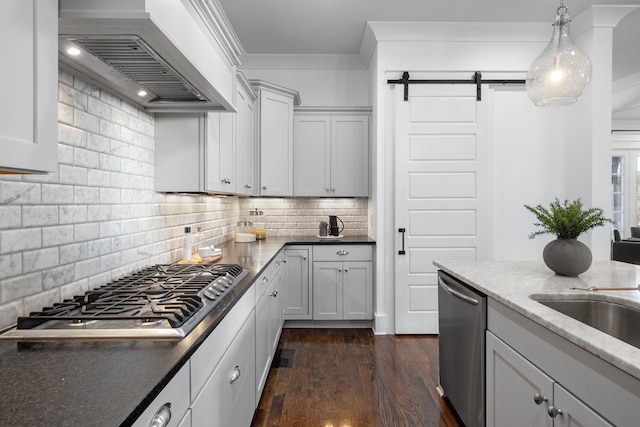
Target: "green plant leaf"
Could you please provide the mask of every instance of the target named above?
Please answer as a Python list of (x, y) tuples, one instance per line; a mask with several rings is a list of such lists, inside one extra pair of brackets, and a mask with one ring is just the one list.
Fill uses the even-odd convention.
[(584, 209), (580, 198), (571, 202), (566, 200), (562, 204), (559, 199), (555, 197), (555, 200), (549, 204), (548, 208), (541, 205), (534, 206), (524, 205), (525, 208), (534, 214), (537, 220), (533, 225), (540, 228), (527, 236), (531, 239), (537, 236), (545, 234), (554, 234), (559, 238), (576, 238), (581, 234), (596, 227), (603, 226), (607, 223), (614, 223), (611, 219), (604, 217), (604, 211), (599, 208), (594, 208)]

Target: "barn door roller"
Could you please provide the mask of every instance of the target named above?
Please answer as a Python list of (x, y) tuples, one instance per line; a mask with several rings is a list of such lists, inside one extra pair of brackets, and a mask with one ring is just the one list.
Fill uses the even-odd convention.
[(481, 84), (500, 84), (504, 85), (511, 84), (525, 84), (525, 80), (494, 79), (482, 80), (482, 74), (476, 71), (471, 79), (444, 79), (440, 80), (436, 79), (430, 79), (422, 80), (418, 79), (410, 80), (409, 72), (404, 71), (401, 79), (393, 79), (387, 80), (387, 84), (402, 84), (404, 87), (404, 101), (408, 101), (409, 91), (409, 84), (476, 84), (476, 97), (477, 101), (481, 101)]

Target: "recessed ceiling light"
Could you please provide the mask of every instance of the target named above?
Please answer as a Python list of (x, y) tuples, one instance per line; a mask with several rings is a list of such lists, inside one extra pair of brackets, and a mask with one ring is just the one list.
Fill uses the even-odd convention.
[(72, 56), (76, 56), (80, 55), (81, 51), (76, 47), (71, 47), (67, 49), (67, 53)]
[(145, 90), (141, 90), (138, 92), (138, 96), (143, 97), (147, 95), (147, 92)]

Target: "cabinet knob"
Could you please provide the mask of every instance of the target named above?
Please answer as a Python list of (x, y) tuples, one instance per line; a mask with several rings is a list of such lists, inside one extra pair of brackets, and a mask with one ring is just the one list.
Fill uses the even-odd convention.
[(543, 397), (540, 393), (536, 393), (535, 395), (534, 393), (534, 398), (533, 398), (536, 405), (540, 405), (545, 402), (548, 402), (548, 398), (544, 396)]
[(267, 190), (267, 187), (265, 186), (262, 187), (263, 190)]
[(278, 290), (274, 290), (271, 294), (271, 296), (275, 298), (275, 296), (276, 298), (278, 294)]
[(249, 184), (246, 184), (244, 187), (245, 188), (250, 189), (253, 187)]
[(332, 188), (331, 191), (334, 192), (336, 191), (335, 188)]
[(548, 408), (548, 414), (551, 418), (555, 418), (559, 415), (563, 415), (563, 411), (559, 408), (556, 407), (552, 405)]
[(287, 259), (285, 259), (287, 258), (283, 259), (283, 263), (287, 263)]
[(236, 365), (232, 371), (230, 378), (230, 384), (234, 383), (235, 381), (239, 379), (241, 375), (241, 370), (240, 372), (239, 366)]
[(325, 190), (326, 192), (330, 192), (330, 188), (326, 188)]
[(163, 404), (154, 415), (148, 427), (167, 427), (171, 419), (171, 403), (167, 402), (168, 403)]
[(268, 282), (268, 278), (267, 277), (263, 277), (262, 282), (262, 284), (266, 284)]

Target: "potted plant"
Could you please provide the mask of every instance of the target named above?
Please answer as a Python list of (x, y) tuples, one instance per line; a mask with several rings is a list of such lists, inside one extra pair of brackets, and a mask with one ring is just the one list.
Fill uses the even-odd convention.
[(566, 199), (563, 203), (557, 198), (550, 203), (548, 208), (541, 205), (534, 206), (524, 205), (527, 209), (535, 215), (538, 221), (534, 225), (540, 228), (529, 235), (530, 239), (543, 234), (555, 234), (557, 238), (546, 245), (543, 251), (543, 259), (546, 265), (558, 275), (571, 276), (576, 276), (584, 272), (591, 266), (592, 256), (590, 249), (584, 244), (577, 240), (578, 236), (596, 227), (602, 226), (608, 223), (614, 223), (611, 219), (605, 217), (602, 209), (598, 208), (584, 209), (580, 199), (570, 202)]

